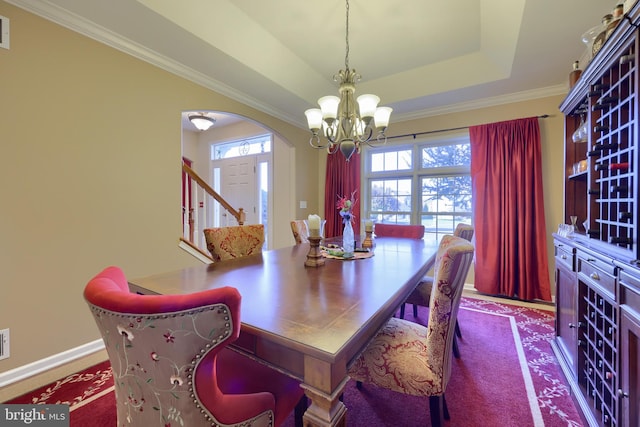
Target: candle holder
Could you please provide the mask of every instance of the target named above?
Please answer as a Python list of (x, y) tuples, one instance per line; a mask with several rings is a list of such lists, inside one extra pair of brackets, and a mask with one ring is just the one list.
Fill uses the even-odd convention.
[(364, 240), (362, 243), (362, 248), (365, 248), (369, 249), (373, 247), (373, 242), (372, 237), (373, 231), (371, 230), (365, 230), (365, 235), (366, 235)]
[(317, 267), (325, 265), (325, 260), (323, 256), (320, 247), (320, 243), (323, 237), (309, 236), (308, 238), (310, 246), (306, 261), (305, 262), (305, 266), (313, 267)]

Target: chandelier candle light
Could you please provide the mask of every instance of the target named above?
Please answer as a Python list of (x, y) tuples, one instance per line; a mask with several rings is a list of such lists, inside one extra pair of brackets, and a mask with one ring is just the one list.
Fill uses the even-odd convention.
[[(380, 100), (378, 96), (370, 94), (360, 95), (357, 99), (357, 104), (354, 98), (356, 82), (362, 78), (354, 69), (349, 69), (349, 1), (346, 0), (346, 42), (345, 69), (339, 71), (334, 77), (334, 81), (339, 82), (339, 96), (322, 96), (318, 101), (320, 108), (308, 109), (305, 113), (312, 136), (309, 141), (311, 146), (315, 148), (327, 148), (328, 153), (333, 154), (339, 149), (348, 162), (354, 152), (360, 152), (362, 142), (372, 146), (370, 142), (374, 134), (374, 128), (377, 135), (374, 142), (386, 143), (387, 138), (385, 132), (388, 126), (392, 107), (377, 107)], [(321, 142), (320, 131), (326, 138), (327, 142)]]

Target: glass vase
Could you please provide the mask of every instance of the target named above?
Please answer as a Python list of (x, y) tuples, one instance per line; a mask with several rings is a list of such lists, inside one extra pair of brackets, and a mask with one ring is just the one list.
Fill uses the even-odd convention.
[(355, 239), (354, 232), (351, 221), (347, 221), (344, 226), (343, 235), (343, 240), (342, 244), (344, 252), (347, 254), (353, 254), (355, 247)]

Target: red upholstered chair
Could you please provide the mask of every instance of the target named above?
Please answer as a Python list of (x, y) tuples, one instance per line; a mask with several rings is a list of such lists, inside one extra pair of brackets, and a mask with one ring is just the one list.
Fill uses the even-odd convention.
[(428, 327), (399, 318), (391, 318), (349, 368), (349, 376), (358, 382), (358, 387), (363, 383), (369, 383), (398, 392), (418, 396), (428, 396), (432, 426), (440, 426), (449, 416), (444, 396), (451, 372), (452, 347), (455, 334), (455, 325), (463, 287), (474, 253), (473, 246), (465, 239), (445, 234), (441, 240), (437, 254), (434, 269), (434, 288), (430, 305)]
[(424, 237), (425, 229), (424, 225), (414, 225), (392, 224), (377, 223), (375, 225), (374, 232), (376, 237), (401, 237), (406, 238), (421, 239)]
[(217, 425), (232, 426), (279, 426), (296, 407), (296, 422), (301, 425), (305, 401), (301, 387), (297, 381), (227, 348), (229, 344), (238, 338), (240, 330), (240, 294), (235, 288), (227, 287), (183, 295), (141, 295), (129, 292), (128, 283), (122, 271), (116, 267), (108, 267), (88, 282), (84, 291), (84, 296), (102, 335), (113, 371), (118, 425), (146, 427), (171, 425), (192, 427)]
[(264, 224), (253, 224), (248, 225), (203, 229), (208, 251), (210, 252), (215, 262), (247, 256), (261, 252), (264, 241)]
[(292, 220), (291, 223), (291, 228), (296, 245), (297, 244), (308, 243), (308, 231), (307, 226), (304, 220)]

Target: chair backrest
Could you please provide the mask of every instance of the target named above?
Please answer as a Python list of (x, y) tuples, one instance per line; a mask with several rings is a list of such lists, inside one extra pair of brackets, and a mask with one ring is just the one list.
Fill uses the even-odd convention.
[(291, 228), (296, 245), (297, 244), (308, 243), (308, 233), (307, 226), (304, 220), (291, 220)]
[(437, 378), (441, 380), (443, 394), (450, 377), (453, 341), (458, 310), (464, 285), (473, 257), (474, 249), (470, 242), (463, 238), (450, 235), (444, 235), (441, 240), (435, 262), (433, 287), (431, 294), (427, 336), (426, 341), (427, 357), (434, 372), (438, 373)]
[[(114, 375), (118, 425), (137, 426), (181, 425), (188, 426), (207, 426), (222, 424), (218, 420), (236, 416), (232, 413), (236, 408), (219, 403), (226, 398), (217, 385), (215, 366), (216, 355), (226, 346), (238, 338), (240, 327), (240, 294), (235, 288), (227, 287), (184, 295), (141, 295), (130, 292), (124, 273), (118, 267), (108, 267), (86, 284), (84, 295), (104, 341)], [(251, 420), (267, 421), (274, 416), (272, 411), (266, 411)]]
[(399, 237), (406, 238), (421, 239), (424, 237), (425, 227), (422, 225), (389, 224), (377, 223), (374, 230), (376, 237)]
[(208, 251), (209, 251), (215, 261), (219, 261), (233, 259), (255, 254), (261, 252), (264, 241), (264, 224), (252, 224), (250, 225), (235, 226), (215, 228), (208, 228), (203, 230)]
[(474, 234), (474, 227), (471, 225), (463, 223), (459, 223), (454, 231), (454, 236), (460, 237), (465, 239), (471, 242)]

